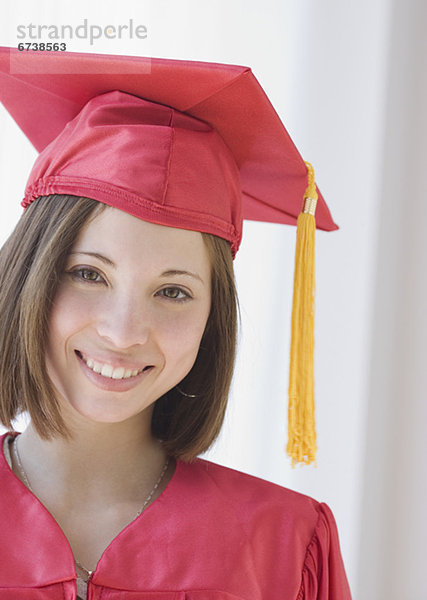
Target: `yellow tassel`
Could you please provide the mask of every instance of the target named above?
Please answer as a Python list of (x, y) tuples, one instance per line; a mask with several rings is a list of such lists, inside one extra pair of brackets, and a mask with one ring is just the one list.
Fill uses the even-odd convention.
[(314, 461), (316, 456), (316, 437), (314, 413), (314, 305), (315, 283), (315, 231), (316, 227), (314, 215), (318, 196), (317, 195), (313, 168), (310, 163), (306, 163), (308, 170), (308, 184), (304, 197), (304, 203), (303, 212), (298, 216), (294, 280), (294, 289), (292, 314), (289, 388), (288, 431), (287, 453), (292, 459), (292, 467), (298, 462), (308, 464)]

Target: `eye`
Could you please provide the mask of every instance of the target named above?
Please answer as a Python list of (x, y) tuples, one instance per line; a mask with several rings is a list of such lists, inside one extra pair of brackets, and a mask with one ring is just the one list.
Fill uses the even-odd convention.
[(104, 282), (104, 280), (99, 273), (95, 270), (88, 268), (80, 268), (70, 271), (69, 274), (75, 279), (91, 283), (100, 283)]
[(177, 302), (181, 302), (192, 299), (191, 298), (190, 294), (184, 290), (178, 287), (169, 287), (165, 288), (157, 292), (165, 298)]

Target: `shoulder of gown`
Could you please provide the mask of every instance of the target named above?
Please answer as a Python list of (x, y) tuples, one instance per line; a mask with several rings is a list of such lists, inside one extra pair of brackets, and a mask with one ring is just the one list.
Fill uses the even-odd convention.
[[(215, 483), (225, 502), (233, 503), (250, 538), (257, 542), (258, 548), (254, 548), (255, 562), (260, 552), (276, 570), (289, 571), (286, 580), (294, 579), (290, 571), (294, 570), (300, 582), (297, 600), (351, 600), (351, 594), (342, 558), (336, 522), (329, 506), (303, 494), (264, 480), (199, 458), (197, 468), (205, 472)], [(279, 565), (277, 560), (280, 555), (286, 564)]]
[(301, 588), (297, 600), (351, 600), (351, 594), (345, 571), (340, 549), (337, 527), (331, 510), (324, 502), (318, 505), (319, 517), (311, 540), (307, 548), (302, 575)]

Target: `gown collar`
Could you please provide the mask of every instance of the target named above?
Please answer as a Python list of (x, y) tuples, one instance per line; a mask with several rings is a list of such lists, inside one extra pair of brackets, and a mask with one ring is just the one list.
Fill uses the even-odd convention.
[[(77, 578), (72, 550), (64, 533), (52, 515), (36, 496), (26, 487), (11, 469), (5, 457), (3, 447), (6, 435), (18, 436), (19, 432), (7, 432), (0, 437), (0, 514), (8, 516), (0, 532), (0, 544), (9, 549), (0, 562), (0, 580), (5, 587), (32, 587), (45, 586), (76, 579)], [(129, 575), (129, 563), (134, 556), (141, 553), (141, 539), (146, 536), (152, 540), (153, 534), (161, 535), (162, 524), (166, 525), (168, 519), (163, 518), (173, 512), (170, 500), (170, 496), (182, 497), (180, 489), (184, 483), (181, 479), (184, 463), (178, 460), (175, 471), (166, 487), (157, 499), (123, 529), (110, 543), (104, 551), (91, 578), (94, 583), (105, 584), (123, 583), (123, 572), (127, 572), (127, 583), (132, 585)]]

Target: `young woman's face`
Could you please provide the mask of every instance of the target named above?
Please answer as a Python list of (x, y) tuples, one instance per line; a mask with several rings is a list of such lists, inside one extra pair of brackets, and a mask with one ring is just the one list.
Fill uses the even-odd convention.
[(73, 407), (81, 415), (98, 422), (119, 422), (139, 414), (162, 395), (181, 381), (193, 366), (209, 314), (211, 302), (211, 269), (207, 251), (200, 233), (148, 223), (109, 206), (84, 227), (72, 249), (51, 311), (46, 361), (49, 375), (57, 391), (59, 401)]

